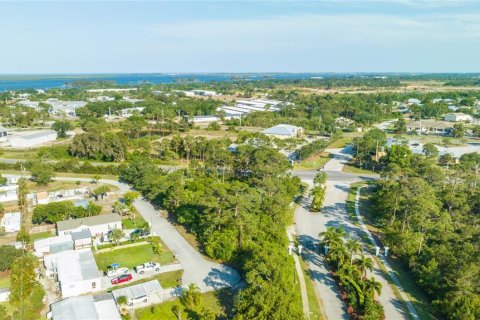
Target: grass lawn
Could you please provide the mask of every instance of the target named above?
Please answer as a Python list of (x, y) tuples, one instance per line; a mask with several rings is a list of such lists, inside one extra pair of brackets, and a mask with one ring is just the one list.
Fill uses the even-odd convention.
[(354, 137), (352, 136), (345, 136), (341, 137), (329, 145), (328, 146), (327, 148), (331, 149), (338, 148), (343, 148), (347, 146), (352, 143)]
[(308, 271), (305, 263), (303, 259), (304, 258), (300, 258), (300, 264), (301, 264), (305, 279), (307, 294), (309, 304), (310, 312), (310, 319), (314, 320), (319, 319), (323, 319), (323, 315), (320, 303), (320, 301), (317, 297), (313, 286), (312, 280)]
[[(141, 320), (155, 320), (159, 319), (166, 320), (176, 320), (178, 319), (171, 309), (175, 306), (178, 306), (182, 313), (181, 319), (197, 319), (194, 315), (185, 310), (179, 299), (175, 299), (175, 300), (164, 302), (160, 304), (135, 310), (136, 319)], [(225, 308), (222, 304), (219, 297), (221, 295), (214, 292), (210, 292), (202, 294), (202, 307), (210, 310), (217, 315), (215, 319), (226, 319), (226, 313)]]
[(321, 152), (321, 153), (311, 156), (303, 161), (299, 161), (294, 163), (294, 169), (299, 169), (314, 170), (324, 166), (331, 158), (332, 157), (330, 153), (325, 152)]
[(6, 288), (10, 287), (9, 274), (8, 272), (3, 272), (1, 273), (0, 274), (0, 288)]
[(158, 274), (158, 275), (141, 279), (136, 281), (132, 281), (124, 284), (111, 287), (108, 291), (114, 290), (138, 284), (147, 282), (153, 280), (158, 280), (163, 288), (172, 288), (182, 284), (181, 280), (183, 274), (183, 270), (174, 271)]
[(377, 173), (371, 170), (359, 168), (355, 166), (352, 164), (348, 163), (343, 166), (342, 171), (347, 173), (364, 174), (374, 174)]
[(43, 239), (56, 236), (55, 234), (49, 231), (47, 231), (43, 232), (30, 234), (31, 242), (33, 242), (37, 240)]
[(146, 222), (144, 218), (138, 214), (135, 218), (131, 217), (126, 217), (122, 218), (122, 227), (125, 229), (134, 229), (142, 225)]
[(95, 253), (95, 259), (100, 270), (106, 270), (108, 265), (115, 263), (119, 263), (120, 267), (132, 268), (143, 263), (152, 261), (153, 262), (157, 262), (161, 264), (166, 264), (174, 262), (173, 254), (164, 246), (164, 251), (159, 255), (154, 253), (150, 244), (148, 243), (142, 245), (118, 249), (110, 251), (98, 253)]
[(31, 160), (37, 158), (37, 151), (39, 150), (1, 150), (0, 153), (0, 158), (11, 159), (27, 159)]

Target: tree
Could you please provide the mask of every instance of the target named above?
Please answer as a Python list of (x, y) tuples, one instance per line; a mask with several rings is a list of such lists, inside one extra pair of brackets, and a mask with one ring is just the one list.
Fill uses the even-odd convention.
[(110, 240), (114, 242), (117, 246), (118, 245), (120, 240), (124, 237), (125, 237), (125, 234), (123, 230), (119, 229), (113, 229), (109, 234), (109, 236)]
[(12, 304), (16, 306), (20, 306), (28, 300), (34, 288), (37, 283), (35, 269), (38, 265), (38, 259), (34, 256), (30, 254), (23, 254), (23, 255), (15, 259), (11, 266), (10, 283), (11, 283), (10, 290), (11, 290), (9, 299)]
[(128, 298), (125, 296), (120, 296), (119, 298), (118, 296), (117, 302), (120, 306), (124, 307), (127, 303), (128, 302)]
[(193, 310), (194, 310), (201, 305), (202, 299), (201, 292), (199, 288), (196, 284), (192, 283), (190, 283), (187, 289), (182, 292), (180, 299), (181, 303), (187, 308)]
[(22, 225), (19, 232), (18, 231), (16, 239), (24, 244), (26, 244), (30, 243), (31, 240), (30, 235), (27, 229)]
[(431, 143), (428, 143), (424, 145), (422, 150), (426, 157), (429, 158), (437, 158), (439, 154), (439, 150), (438, 149), (435, 145)]
[(181, 320), (182, 318), (182, 311), (178, 305), (174, 305), (173, 307), (172, 305), (172, 311), (176, 317), (178, 319), (176, 320)]
[(350, 264), (353, 264), (353, 255), (362, 251), (362, 246), (360, 242), (356, 239), (349, 239), (346, 243), (346, 247), (347, 249), (350, 253)]
[(0, 257), (2, 257), (2, 259), (0, 259), (0, 272), (4, 272), (5, 271), (10, 270), (11, 267), (15, 259), (21, 256), (22, 254), (22, 250), (16, 249), (15, 247), (7, 245), (4, 245), (0, 246)]
[(364, 277), (368, 276), (367, 275), (367, 270), (372, 271), (374, 267), (373, 261), (371, 258), (365, 257), (363, 254), (361, 257), (354, 260), (354, 264), (357, 265), (363, 276)]
[(453, 125), (453, 129), (452, 133), (454, 137), (458, 138), (462, 138), (464, 136), (465, 132), (465, 127), (463, 123), (457, 123)]
[(73, 127), (72, 124), (68, 121), (57, 121), (52, 125), (52, 129), (56, 131), (58, 135), (59, 138), (64, 138), (67, 136), (66, 132), (74, 128)]
[(472, 128), (472, 132), (473, 134), (476, 138), (480, 138), (480, 125), (476, 125)]
[(402, 116), (397, 119), (399, 120), (395, 122), (394, 127), (394, 132), (397, 134), (403, 134), (407, 132), (406, 122), (403, 116)]
[(111, 187), (108, 185), (102, 185), (102, 186), (95, 188), (92, 192), (96, 199), (99, 197), (97, 196), (101, 196), (102, 200), (106, 194), (111, 191)]
[(324, 172), (320, 172), (316, 174), (313, 181), (315, 185), (324, 185), (327, 181), (327, 174)]
[(95, 184), (99, 184), (98, 183), (101, 178), (100, 175), (96, 174), (98, 175), (94, 175), (92, 178), (92, 182)]
[(312, 188), (310, 192), (310, 196), (312, 196), (312, 201), (310, 206), (310, 210), (314, 212), (318, 212), (321, 210), (323, 203), (325, 195), (325, 189), (320, 186), (316, 186)]
[(122, 197), (124, 200), (125, 205), (129, 207), (133, 205), (133, 203), (136, 199), (140, 197), (141, 194), (139, 192), (135, 191), (128, 191), (124, 193)]
[(54, 171), (53, 167), (49, 164), (44, 162), (35, 162), (30, 169), (32, 180), (36, 182), (39, 185), (47, 185), (50, 181), (51, 183), (53, 176), (54, 178)]
[(364, 286), (365, 293), (369, 295), (373, 298), (375, 297), (375, 293), (380, 296), (382, 288), (382, 284), (379, 282), (373, 277), (370, 278), (372, 279), (368, 279), (363, 282)]

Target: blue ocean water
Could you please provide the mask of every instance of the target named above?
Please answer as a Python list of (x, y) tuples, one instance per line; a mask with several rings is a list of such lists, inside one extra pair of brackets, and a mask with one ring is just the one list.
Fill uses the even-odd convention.
[(228, 81), (241, 79), (248, 80), (256, 80), (268, 78), (271, 79), (296, 79), (315, 78), (332, 76), (332, 74), (294, 73), (275, 73), (233, 74), (213, 73), (211, 74), (88, 74), (80, 75), (82, 74), (41, 75), (0, 75), (0, 90), (41, 89), (59, 88), (68, 86), (68, 84), (78, 80), (95, 81), (112, 81), (120, 85), (138, 85), (142, 83), (159, 84), (165, 84), (181, 82), (186, 80), (195, 82)]

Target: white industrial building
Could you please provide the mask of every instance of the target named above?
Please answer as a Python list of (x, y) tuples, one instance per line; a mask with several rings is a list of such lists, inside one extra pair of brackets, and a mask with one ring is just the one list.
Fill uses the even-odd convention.
[(0, 222), (0, 226), (4, 227), (6, 232), (17, 232), (20, 230), (21, 224), (21, 213), (19, 212), (11, 212), (9, 213), (5, 213), (4, 217), (2, 218)]
[(292, 125), (284, 124), (280, 124), (273, 127), (266, 129), (260, 132), (268, 136), (277, 138), (281, 139), (296, 138), (300, 138), (303, 134), (303, 128), (294, 126)]
[(47, 276), (55, 276), (58, 282), (62, 297), (63, 298), (76, 296), (91, 292), (101, 291), (101, 276), (96, 264), (92, 251), (89, 249), (81, 249), (79, 250), (69, 250), (45, 256), (44, 259), (44, 264)]
[(23, 133), (17, 133), (13, 135), (8, 136), (9, 145), (13, 148), (29, 148), (38, 146), (46, 143), (55, 141), (57, 137), (57, 132), (52, 130), (45, 130), (43, 131), (39, 131)]
[(265, 99), (253, 99), (251, 100), (237, 100), (235, 106), (226, 106), (228, 105), (218, 107), (216, 110), (221, 112), (222, 110), (228, 116), (235, 117), (239, 118), (241, 115), (245, 115), (257, 111), (271, 111), (269, 112), (279, 111), (282, 105), (287, 105), (289, 104), (281, 101)]
[(89, 295), (84, 296), (72, 297), (61, 300), (50, 305), (50, 311), (47, 315), (47, 318), (54, 320), (122, 320), (111, 293), (93, 296)]
[(449, 113), (444, 116), (445, 121), (456, 122), (471, 122), (473, 121), (473, 117), (470, 115), (462, 113)]
[(158, 280), (152, 280), (147, 282), (115, 290), (111, 291), (116, 302), (120, 296), (127, 296), (127, 304), (131, 306), (138, 303), (146, 303), (150, 300), (151, 296), (158, 293), (162, 291), (162, 288)]
[(89, 230), (92, 236), (103, 236), (108, 234), (111, 230), (116, 229), (122, 229), (121, 217), (117, 214), (112, 213), (110, 214), (103, 214), (95, 216), (68, 220), (62, 221), (57, 222), (57, 231), (58, 235), (68, 235), (75, 232), (79, 232), (85, 230)]

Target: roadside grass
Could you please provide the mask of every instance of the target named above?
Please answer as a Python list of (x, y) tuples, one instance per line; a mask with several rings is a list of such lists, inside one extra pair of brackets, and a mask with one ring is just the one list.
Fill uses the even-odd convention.
[(56, 236), (55, 234), (50, 231), (44, 231), (46, 232), (42, 232), (30, 234), (31, 243), (37, 240), (43, 239)]
[[(198, 318), (185, 308), (178, 298), (174, 300), (168, 301), (152, 306), (136, 309), (135, 314), (136, 319), (141, 320), (155, 320), (160, 319), (165, 320), (194, 319)], [(216, 292), (210, 292), (202, 294), (202, 301), (201, 306), (211, 311), (216, 315), (215, 319), (226, 319), (227, 317), (225, 307), (222, 305), (221, 301)], [(175, 306), (181, 310), (181, 317), (177, 317), (173, 311)]]
[(304, 160), (300, 161), (294, 163), (294, 169), (314, 170), (323, 167), (332, 157), (332, 155), (326, 152), (321, 152), (308, 158)]
[[(29, 180), (27, 180), (27, 189), (31, 192), (36, 192), (43, 191), (52, 192), (67, 189), (73, 189), (91, 185), (87, 182), (80, 182), (80, 184), (78, 184), (74, 181), (67, 181), (55, 180), (50, 182), (45, 186), (41, 185), (39, 186), (36, 182)], [(99, 186), (101, 185), (100, 183)]]
[(108, 266), (114, 263), (118, 263), (122, 267), (132, 268), (146, 262), (157, 262), (163, 265), (164, 264), (173, 263), (175, 260), (172, 253), (163, 244), (163, 251), (159, 254), (154, 254), (152, 247), (149, 243), (144, 243), (146, 244), (132, 247), (115, 249), (115, 250), (104, 252), (94, 254), (97, 265), (100, 270), (106, 270)]
[[(61, 177), (84, 178), (91, 179), (97, 174), (84, 174), (65, 172), (55, 172), (54, 175), (56, 177)], [(22, 171), (18, 170), (0, 170), (0, 173), (5, 174), (12, 174), (21, 176), (22, 175)], [(106, 175), (100, 174), (98, 175), (101, 179), (118, 180), (119, 180), (119, 176), (115, 175)], [(23, 175), (29, 176), (31, 172), (27, 171), (23, 171)]]
[(29, 160), (36, 159), (38, 155), (38, 150), (1, 150), (0, 153), (0, 158), (11, 159), (22, 159)]
[(365, 174), (374, 174), (377, 173), (373, 171), (368, 169), (359, 168), (354, 165), (352, 164), (354, 163), (349, 162), (343, 166), (342, 171), (346, 173)]
[(347, 146), (353, 142), (354, 137), (352, 136), (342, 136), (326, 147), (329, 149), (332, 149), (343, 148)]
[(135, 219), (131, 216), (122, 218), (122, 225), (123, 229), (134, 229), (141, 225), (145, 224), (146, 220), (141, 216), (140, 215), (136, 215)]
[[(432, 311), (427, 297), (416, 283), (403, 264), (397, 259), (393, 259), (391, 256), (387, 258), (389, 264), (399, 281), (406, 295), (415, 308), (420, 318), (430, 320), (437, 319), (432, 315)], [(371, 197), (374, 191), (373, 186), (369, 185), (364, 182), (358, 183), (352, 184), (352, 188), (349, 194), (349, 200), (352, 195), (353, 197), (353, 214), (355, 214), (354, 209), (354, 204), (356, 191), (361, 184), (368, 186), (361, 189), (359, 207), (363, 220), (368, 230), (374, 234), (381, 234), (381, 231), (378, 226), (373, 215), (374, 213), (371, 209)], [(406, 306), (405, 301), (401, 298), (400, 291), (394, 283), (380, 259), (374, 256), (373, 257), (383, 272), (387, 274), (386, 280), (390, 283), (396, 297), (400, 301), (405, 305), (406, 312), (410, 319), (412, 318)], [(373, 251), (373, 248), (366, 234), (362, 231), (361, 235), (363, 242), (368, 245), (369, 249)]]
[(365, 182), (361, 181), (363, 182), (356, 182), (351, 184), (350, 187), (347, 199), (346, 206), (349, 217), (353, 224), (358, 225), (359, 225), (359, 222), (355, 212), (355, 206), (356, 194), (359, 187), (365, 185)]
[(311, 277), (305, 262), (302, 256), (299, 260), (303, 270), (305, 279), (307, 294), (309, 304), (310, 312), (310, 319), (314, 320), (318, 319), (320, 320), (324, 319), (321, 306), (321, 302), (317, 297), (314, 289)]
[(10, 287), (9, 272), (4, 272), (0, 273), (0, 288), (8, 288)]

